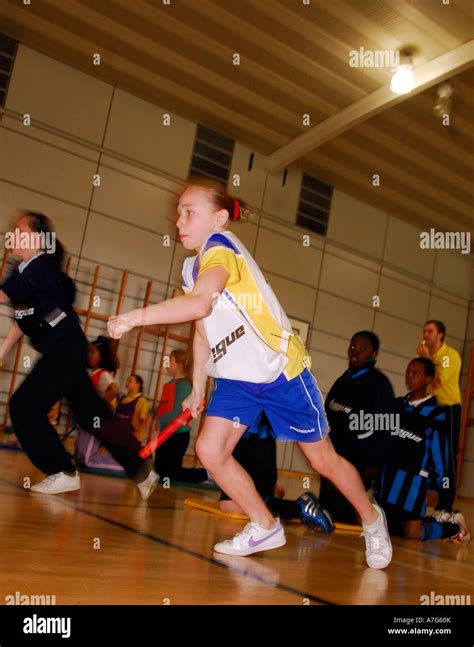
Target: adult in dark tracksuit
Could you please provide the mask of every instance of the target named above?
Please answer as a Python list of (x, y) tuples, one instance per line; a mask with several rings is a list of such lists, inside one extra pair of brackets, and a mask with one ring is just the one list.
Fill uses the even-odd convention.
[[(362, 478), (365, 488), (369, 488), (383, 462), (387, 444), (386, 439), (390, 434), (390, 428), (377, 429), (378, 419), (386, 426), (395, 421), (395, 399), (392, 386), (387, 377), (374, 366), (379, 348), (379, 338), (371, 331), (361, 331), (353, 335), (348, 349), (349, 367), (336, 381), (331, 388), (326, 398), (325, 407), (331, 431), (330, 438), (337, 452), (354, 465)], [(352, 524), (359, 523), (353, 508), (332, 484), (322, 477), (319, 501), (322, 507), (328, 510), (335, 521)], [(375, 414), (390, 414), (382, 418)]]
[[(73, 307), (75, 288), (73, 281), (62, 271), (61, 266), (64, 250), (58, 241), (45, 236), (51, 234), (51, 223), (45, 215), (34, 212), (22, 212), (15, 226), (16, 240), (21, 240), (21, 247), (13, 241), (11, 251), (23, 261), (0, 286), (0, 303), (10, 302), (14, 309), (14, 323), (0, 349), (0, 360), (25, 333), (41, 357), (10, 400), (10, 413), (15, 431), (24, 450), (34, 465), (49, 476), (30, 490), (52, 494), (79, 489), (80, 481), (71, 457), (65, 450), (56, 431), (49, 421), (47, 413), (53, 404), (65, 396), (68, 400), (79, 425), (101, 440), (113, 456), (124, 468), (127, 474), (137, 485), (143, 498), (148, 498), (156, 485), (158, 476), (152, 469), (151, 460), (143, 461), (138, 455), (141, 446), (135, 437), (129, 421), (114, 419), (105, 401), (96, 394), (87, 371), (88, 343)], [(55, 254), (49, 253), (54, 248), (44, 250), (46, 240), (55, 242)]]

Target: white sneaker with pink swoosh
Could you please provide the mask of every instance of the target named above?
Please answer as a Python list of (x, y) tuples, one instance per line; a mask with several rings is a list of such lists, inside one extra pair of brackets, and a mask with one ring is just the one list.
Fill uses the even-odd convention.
[(286, 545), (286, 539), (283, 527), (277, 518), (275, 524), (271, 529), (266, 529), (253, 522), (248, 523), (243, 530), (235, 535), (232, 539), (223, 541), (216, 544), (213, 549), (217, 552), (232, 555), (246, 556), (258, 552), (280, 547)]

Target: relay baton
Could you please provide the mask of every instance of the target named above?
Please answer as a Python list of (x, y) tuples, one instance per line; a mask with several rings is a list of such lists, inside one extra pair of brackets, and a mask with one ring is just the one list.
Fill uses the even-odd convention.
[[(140, 450), (139, 455), (142, 458), (146, 458), (152, 454), (152, 452), (162, 444), (182, 426), (187, 424), (192, 418), (191, 410), (187, 408), (170, 423), (153, 439)], [(205, 407), (205, 399), (201, 404), (200, 411)]]

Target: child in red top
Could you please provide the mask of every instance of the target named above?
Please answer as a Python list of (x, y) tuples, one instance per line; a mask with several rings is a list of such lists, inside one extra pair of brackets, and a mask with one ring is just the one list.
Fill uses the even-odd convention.
[(115, 375), (116, 371), (119, 367), (112, 342), (109, 338), (102, 336), (98, 336), (97, 339), (89, 344), (88, 357), (88, 365), (91, 370), (90, 375), (92, 383), (98, 394), (106, 400), (112, 410), (115, 408), (116, 400), (119, 393), (119, 388), (115, 381)]
[[(118, 367), (118, 362), (115, 356), (112, 340), (104, 336), (100, 336), (89, 344), (87, 364), (91, 370), (90, 378), (95, 390), (107, 403), (110, 409), (114, 410), (119, 390), (114, 375)], [(79, 427), (76, 434), (76, 451), (75, 456), (78, 463), (84, 467), (105, 471), (109, 471), (115, 474), (124, 472), (122, 467), (101, 444), (99, 440)]]

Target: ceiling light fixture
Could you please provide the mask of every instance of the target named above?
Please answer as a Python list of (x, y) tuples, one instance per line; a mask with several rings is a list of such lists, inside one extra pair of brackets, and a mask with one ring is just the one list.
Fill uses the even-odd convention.
[(391, 91), (399, 95), (411, 93), (415, 85), (415, 77), (412, 68), (412, 58), (410, 54), (400, 52), (400, 63), (392, 78), (390, 86)]

